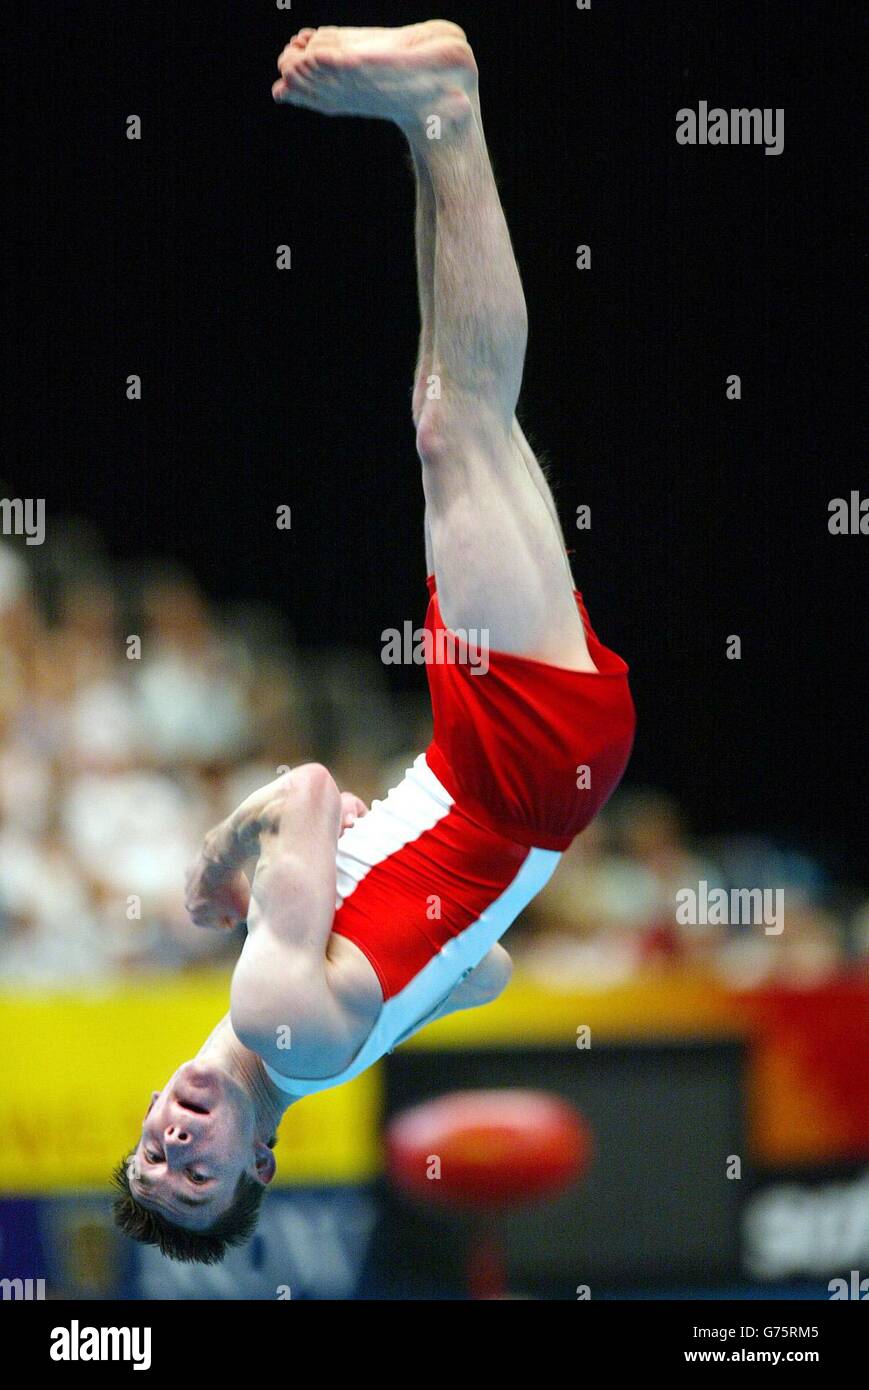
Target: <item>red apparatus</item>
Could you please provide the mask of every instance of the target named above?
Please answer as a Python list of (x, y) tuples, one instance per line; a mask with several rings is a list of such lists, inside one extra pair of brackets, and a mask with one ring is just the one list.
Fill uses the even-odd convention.
[(453, 1092), (395, 1115), (386, 1133), (388, 1172), (395, 1186), (413, 1199), (469, 1215), (473, 1229), (468, 1272), (470, 1296), (477, 1299), (504, 1296), (507, 1287), (503, 1243), (498, 1230), (498, 1215), (537, 1198), (554, 1197), (579, 1179), (590, 1166), (593, 1142), (587, 1125), (571, 1105), (555, 1096), (525, 1089)]

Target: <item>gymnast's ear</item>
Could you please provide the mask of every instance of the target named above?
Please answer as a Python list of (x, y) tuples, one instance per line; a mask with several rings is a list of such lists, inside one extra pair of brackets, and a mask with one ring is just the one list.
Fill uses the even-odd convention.
[(274, 1178), (276, 1171), (276, 1162), (275, 1157), (270, 1147), (257, 1139), (254, 1145), (255, 1167), (255, 1178), (264, 1185), (268, 1185)]

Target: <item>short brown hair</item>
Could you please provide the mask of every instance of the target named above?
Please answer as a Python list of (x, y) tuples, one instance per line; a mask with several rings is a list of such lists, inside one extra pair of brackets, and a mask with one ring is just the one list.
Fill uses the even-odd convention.
[(129, 1237), (141, 1243), (158, 1247), (163, 1255), (180, 1262), (212, 1265), (221, 1262), (228, 1248), (245, 1244), (255, 1229), (265, 1189), (264, 1185), (244, 1172), (240, 1175), (232, 1205), (207, 1231), (192, 1231), (173, 1224), (163, 1216), (141, 1206), (132, 1193), (127, 1170), (132, 1155), (126, 1155), (112, 1173), (112, 1184), (117, 1193), (113, 1206), (114, 1223)]

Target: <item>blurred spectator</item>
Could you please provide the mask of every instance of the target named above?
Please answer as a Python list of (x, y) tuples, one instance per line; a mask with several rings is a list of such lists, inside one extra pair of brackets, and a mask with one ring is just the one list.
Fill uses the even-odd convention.
[(183, 580), (172, 583), (158, 580), (149, 585), (143, 594), (142, 615), (144, 620), (143, 657), (137, 676), (137, 705), (142, 721), (142, 735), (149, 751), (158, 762), (172, 760), (200, 762), (235, 759), (246, 750), (251, 740), (250, 713), (245, 704), (245, 692), (224, 642), (210, 624), (203, 602), (193, 585)]

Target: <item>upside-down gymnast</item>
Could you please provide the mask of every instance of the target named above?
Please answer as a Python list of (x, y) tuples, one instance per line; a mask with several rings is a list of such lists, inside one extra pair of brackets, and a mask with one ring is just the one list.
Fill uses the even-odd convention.
[[(264, 1191), (275, 1174), (274, 1140), (280, 1117), (296, 1100), (350, 1080), (436, 1017), (485, 1004), (504, 991), (512, 966), (499, 938), (550, 877), (562, 853), (614, 792), (630, 755), (635, 723), (625, 663), (597, 640), (574, 582), (556, 509), (545, 475), (516, 419), (527, 339), (527, 308), (481, 125), (477, 65), (461, 28), (436, 21), (395, 30), (327, 28), (301, 30), (280, 55), (274, 100), (327, 114), (382, 118), (396, 123), (409, 141), (417, 180), (417, 251), (422, 334), (412, 407), (424, 489), (428, 585), (427, 674), (433, 713), (433, 741), (395, 788), (369, 810), (318, 765), (299, 766), (250, 797), (208, 836), (187, 880), (187, 907), (195, 924), (220, 929), (247, 922), (247, 939), (232, 976), (229, 1011), (197, 1052), (153, 1095), (135, 1148), (116, 1169), (116, 1220), (127, 1233), (177, 1259), (213, 1263), (251, 1234)], [(486, 633), (485, 671), (461, 645), (462, 632)], [(446, 631), (453, 659), (430, 659)]]

